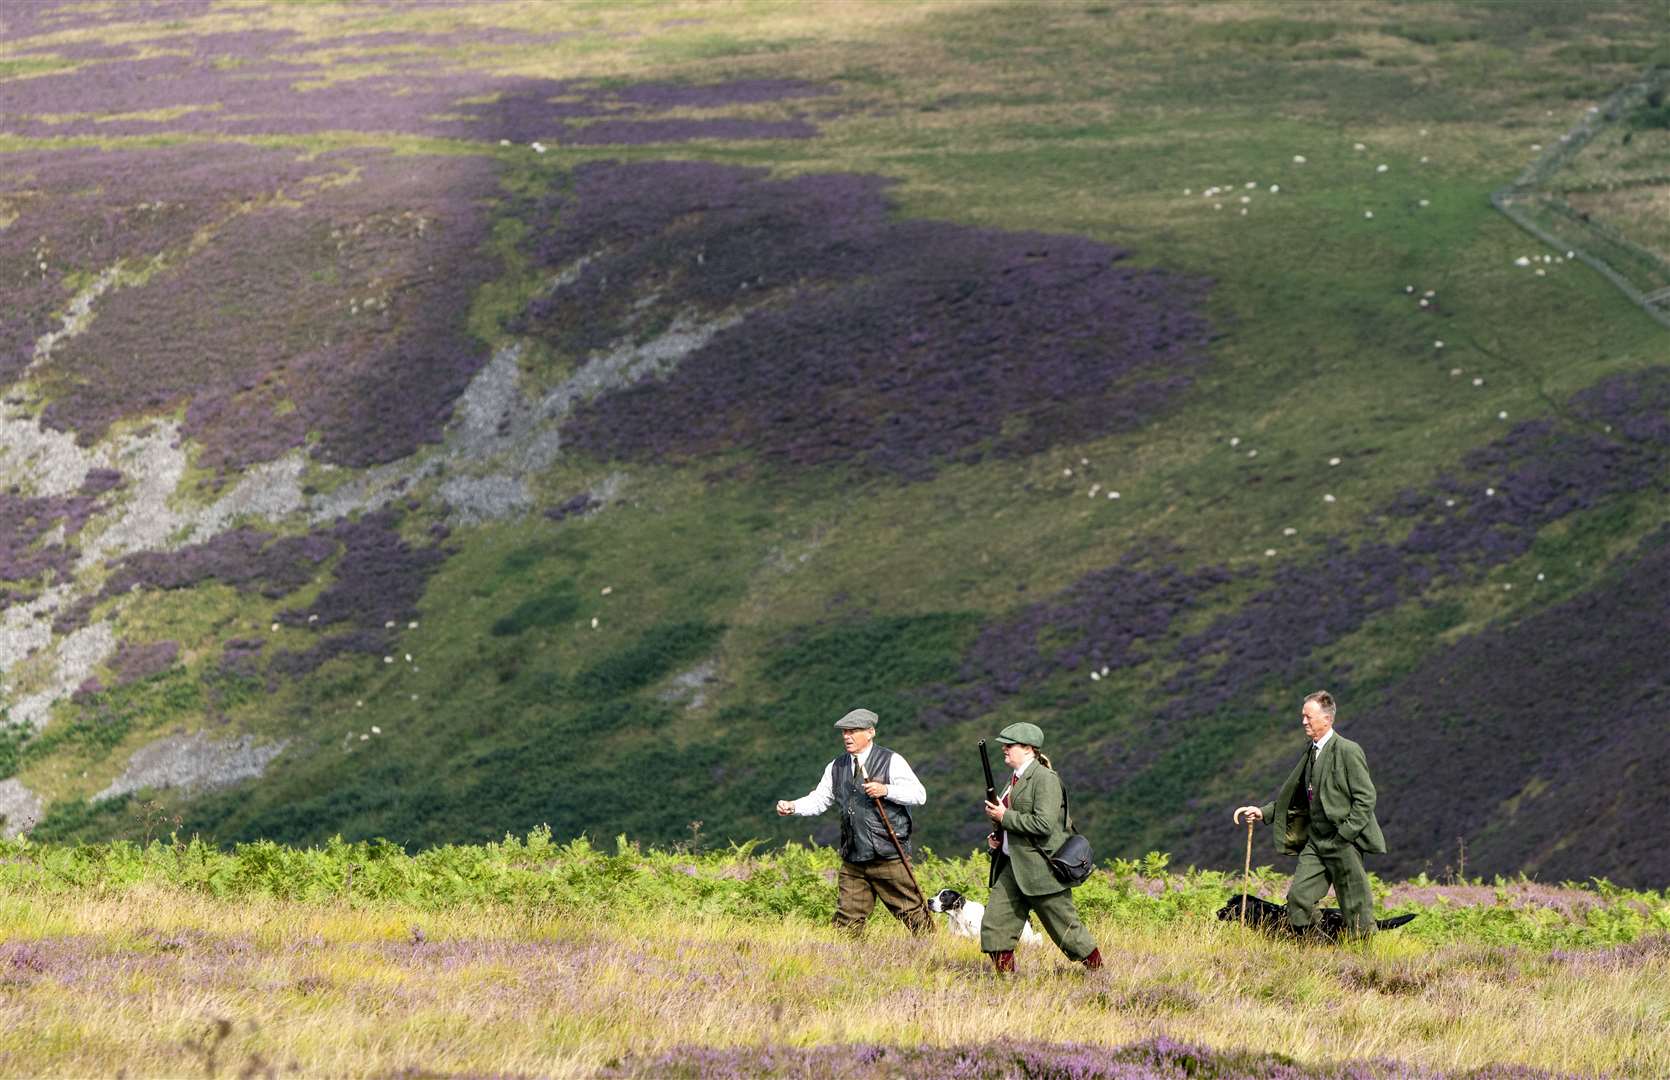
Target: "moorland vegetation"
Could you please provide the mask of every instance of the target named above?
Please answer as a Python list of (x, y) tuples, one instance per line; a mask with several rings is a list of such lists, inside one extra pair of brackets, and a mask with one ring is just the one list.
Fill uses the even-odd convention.
[[(1027, 1041), (1060, 1074), (1270, 1071), (1287, 1054), (1297, 1070), (1513, 1068), (1663, 1074), (1663, 901), (1670, 851), (1644, 822), (1670, 791), (1663, 639), (1670, 593), (1669, 237), (1664, 231), (1669, 6), (1645, 2), (1198, 4), (278, 4), (185, 0), (102, 6), (39, 1), (0, 10), (0, 797), (7, 847), (12, 1072), (277, 1062), (277, 1046), (315, 1070), (832, 1069), (818, 1043), (927, 1047), (901, 1069), (938, 1073), (998, 1035)], [(822, 929), (832, 822), (776, 821), (771, 803), (807, 791), (835, 749), (829, 722), (863, 704), (930, 787), (917, 834), (937, 852), (967, 852), (981, 836), (974, 742), (1019, 719), (1040, 723), (1108, 873), (1083, 894), (1086, 913), (1132, 962), (1100, 984), (1027, 976), (1007, 1006), (954, 944), (878, 937), (912, 962), (859, 971)], [(1340, 728), (1368, 750), (1391, 852), (1372, 866), (1424, 914), (1367, 953), (1283, 952), (1210, 921), (1223, 878), (1133, 870), (1151, 849), (1200, 868), (1240, 865), (1229, 808), (1270, 791), (1297, 747), (1296, 701), (1323, 685), (1341, 700)], [(483, 843), (545, 826), (559, 843), (534, 869)], [(1283, 1016), (1342, 1001), (1349, 1020), (1324, 1037)], [(899, 1039), (848, 1017), (883, 1006), (910, 1017)], [(952, 857), (925, 869), (977, 888), (975, 865)], [(715, 1029), (748, 1046), (698, 1061)], [(467, 984), (475, 1027), (446, 1014)], [(569, 840), (627, 836), (615, 855)]]
[[(996, 979), (976, 943), (944, 934), (915, 940), (883, 915), (858, 946), (829, 929), (837, 861), (827, 848), (640, 849), (622, 839), (606, 850), (539, 831), (485, 845), (437, 847), (413, 856), (388, 843), (335, 841), (309, 850), (259, 842), (234, 849), (177, 839), (71, 846), (8, 841), (0, 851), (0, 970), (8, 1013), (28, 1020), (0, 1038), (0, 1064), (10, 1074), (276, 1075), (941, 1076), (1205, 1077), (1370, 1078), (1457, 1076), (1525, 1080), (1571, 1075), (1656, 1076), (1670, 1065), (1661, 1035), (1670, 1000), (1670, 897), (1597, 882), (1551, 886), (1521, 879), (1373, 882), (1381, 909), (1417, 915), (1408, 925), (1352, 947), (1298, 945), (1218, 920), (1215, 912), (1241, 880), (1212, 870), (1174, 870), (1160, 852), (1103, 867), (1076, 895), (1111, 963), (1090, 975), (1046, 946), (1021, 950), (1019, 977)], [(916, 870), (930, 887), (979, 888), (986, 861), (923, 855)], [(1254, 887), (1278, 897), (1286, 881), (1264, 868)]]

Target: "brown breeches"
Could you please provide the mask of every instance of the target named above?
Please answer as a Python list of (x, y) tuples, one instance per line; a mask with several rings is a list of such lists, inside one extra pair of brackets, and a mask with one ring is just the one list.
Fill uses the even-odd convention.
[(897, 859), (878, 860), (860, 864), (843, 862), (838, 879), (838, 900), (833, 926), (856, 936), (861, 935), (878, 897), (888, 910), (915, 934), (932, 933), (934, 926), (931, 917), (903, 862)]

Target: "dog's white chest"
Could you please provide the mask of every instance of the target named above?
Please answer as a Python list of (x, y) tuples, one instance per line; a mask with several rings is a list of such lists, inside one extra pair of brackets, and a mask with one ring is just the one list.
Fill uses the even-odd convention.
[(955, 936), (979, 939), (985, 910), (984, 905), (974, 901), (965, 901), (962, 907), (948, 916), (948, 927)]
[[(980, 939), (985, 909), (984, 905), (975, 901), (965, 900), (957, 910), (946, 912), (948, 928), (954, 936), (976, 939)], [(1020, 939), (1023, 944), (1038, 944), (1044, 940), (1029, 921), (1023, 928)]]

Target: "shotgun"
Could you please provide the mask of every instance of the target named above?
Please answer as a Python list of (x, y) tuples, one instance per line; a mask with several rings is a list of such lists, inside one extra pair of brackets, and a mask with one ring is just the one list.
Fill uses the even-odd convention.
[[(986, 800), (994, 804), (998, 803), (999, 799), (989, 758), (986, 740), (982, 739), (978, 744), (983, 766), (986, 789)], [(998, 861), (1001, 855), (1002, 830), (1000, 826), (993, 825), (993, 831), (998, 836), (999, 846), (988, 850), (990, 861), (990, 878), (989, 885), (994, 883), (999, 872)]]

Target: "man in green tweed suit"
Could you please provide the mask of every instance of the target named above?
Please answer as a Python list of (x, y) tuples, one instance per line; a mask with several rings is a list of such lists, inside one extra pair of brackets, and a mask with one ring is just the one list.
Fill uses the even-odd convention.
[(987, 838), (992, 848), (1002, 853), (993, 860), (989, 896), (981, 927), (981, 950), (991, 955), (998, 972), (1015, 972), (1014, 949), (1031, 912), (1036, 912), (1047, 934), (1068, 957), (1094, 971), (1103, 965), (1099, 949), (1080, 918), (1070, 889), (1054, 876), (1046, 855), (1057, 851), (1069, 836), (1065, 794), (1061, 781), (1040, 749), (1044, 735), (1037, 725), (1024, 722), (1006, 726), (996, 740), (1004, 746), (1004, 760), (1015, 773), (996, 803), (986, 802), (985, 811), (997, 830)]
[(1308, 930), (1315, 922), (1317, 905), (1333, 885), (1348, 932), (1366, 936), (1374, 933), (1373, 899), (1361, 855), (1387, 851), (1374, 811), (1376, 796), (1362, 747), (1334, 732), (1335, 700), (1326, 690), (1306, 696), (1300, 717), (1310, 744), (1282, 785), (1275, 800), (1263, 806), (1242, 806), (1234, 812), (1237, 824), (1244, 813), (1252, 820), (1270, 821), (1276, 827), (1276, 843), (1281, 853), (1300, 856), (1287, 897), (1289, 921), (1296, 933)]

